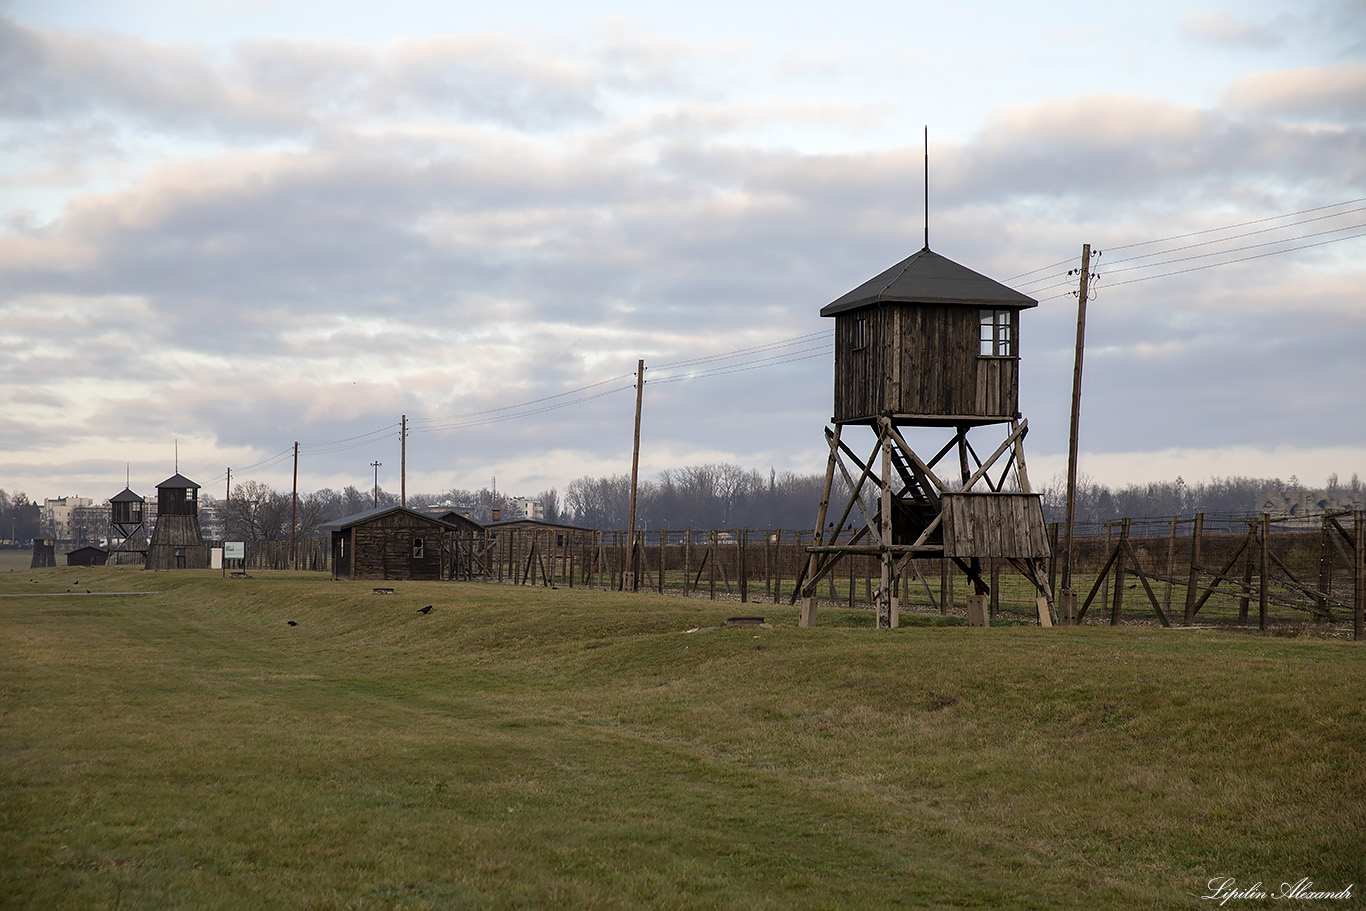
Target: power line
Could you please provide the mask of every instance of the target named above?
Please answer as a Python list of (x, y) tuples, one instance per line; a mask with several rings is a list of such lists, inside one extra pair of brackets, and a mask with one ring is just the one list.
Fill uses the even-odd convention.
[(725, 365), (675, 376), (659, 378), (651, 381), (657, 383), (673, 383), (731, 374), (800, 361), (833, 353), (834, 346), (827, 338), (817, 345), (804, 347), (796, 351), (757, 360), (749, 363)]
[(1361, 233), (1280, 250), (1276, 250), (1220, 262), (1162, 273), (1155, 275), (1144, 276), (1107, 284), (1109, 288), (1155, 279), (1193, 272), (1225, 265), (1259, 259), (1305, 249), (1313, 248), (1348, 240), (1366, 237), (1366, 230)]
[[(423, 432), (489, 423), (503, 418), (485, 420), (482, 416), (491, 415), (526, 408), (530, 406), (578, 394), (622, 379), (633, 374), (620, 374), (582, 387), (517, 404), (453, 415), (443, 418), (418, 419), (410, 423), (410, 429), (420, 428), (412, 432)], [(566, 405), (601, 397), (601, 393), (564, 403)], [(531, 413), (539, 413), (561, 407), (562, 405), (538, 410)], [(512, 415), (508, 418), (515, 417), (521, 415)]]
[[(1297, 240), (1323, 236), (1349, 230), (1358, 230), (1366, 227), (1366, 223), (1350, 225), (1303, 235), (1297, 238), (1289, 238), (1269, 241), (1189, 256), (1153, 263), (1125, 267), (1116, 269), (1107, 264), (1107, 274), (1112, 274), (1159, 267), (1194, 260), (1295, 242)], [(1206, 244), (1199, 244), (1164, 252), (1178, 252), (1182, 249), (1192, 249)], [(1338, 238), (1334, 240), (1345, 240), (1362, 235), (1357, 234), (1349, 237)], [(1291, 252), (1291, 250), (1273, 251), (1267, 255), (1283, 252)], [(1306, 248), (1301, 246), (1292, 249), (1296, 250)], [(1243, 259), (1236, 259), (1229, 262), (1243, 261)], [(1119, 262), (1133, 262), (1132, 259)], [(1164, 255), (1160, 253), (1151, 255)]]
[(1112, 245), (1106, 248), (1110, 250), (1121, 250), (1184, 239), (1205, 234), (1228, 230), (1285, 218), (1292, 218), (1297, 216), (1358, 203), (1366, 202), (1366, 197), (1357, 198), (1310, 208), (1291, 213), (1269, 216), (1238, 223), (1146, 241), (1120, 245)]
[[(1116, 271), (1113, 266), (1198, 248), (1222, 244), (1248, 237), (1293, 229), (1317, 222), (1351, 215), (1366, 211), (1366, 206), (1356, 205), (1366, 201), (1366, 196), (1286, 213), (1161, 238), (1105, 247), (1107, 251), (1129, 250), (1230, 231), (1280, 220), (1286, 223), (1244, 232), (1107, 261), (1105, 274), (1133, 269), (1154, 268), (1199, 257), (1191, 257), (1129, 267)], [(1017, 289), (1043, 301), (1065, 296), (1072, 291), (1045, 297), (1038, 296), (1059, 288), (1072, 288), (1070, 274), (1058, 271), (1030, 279)], [(1310, 234), (1300, 234), (1261, 244), (1230, 248), (1201, 255), (1205, 257), (1221, 256), (1262, 246), (1294, 243), (1305, 238), (1356, 229), (1364, 225), (1355, 224)], [(1017, 275), (1010, 281), (1072, 264), (1074, 259), (1067, 260)], [(1219, 263), (1211, 263), (1209, 267), (1245, 261), (1260, 257), (1238, 257)], [(1278, 252), (1291, 252), (1314, 246), (1301, 244)], [(1156, 278), (1196, 270), (1180, 270), (1150, 276)], [(1353, 239), (1354, 235), (1339, 240)]]
[(655, 365), (654, 369), (668, 369), (742, 357), (749, 354), (802, 344), (813, 339), (827, 337), (828, 333), (824, 330), (760, 345), (745, 347), (714, 355)]
[(433, 432), (454, 430), (493, 424), (546, 413), (607, 396), (625, 390), (634, 388), (634, 383), (629, 383), (590, 395), (586, 395), (576, 399), (542, 407), (502, 414), (493, 414), (497, 412), (506, 412), (523, 406), (513, 406), (476, 413), (468, 419), (462, 420), (452, 419), (444, 422), (432, 421), (431, 425), (415, 432)]
[[(1304, 220), (1293, 224), (1261, 229), (1201, 242), (1111, 261), (1109, 265), (1129, 262), (1206, 246), (1225, 243), (1247, 237), (1284, 230), (1291, 227), (1298, 227), (1310, 223), (1366, 211), (1366, 206)], [(1281, 241), (1270, 241), (1266, 244), (1288, 241), (1305, 237), (1312, 237), (1343, 230), (1348, 230), (1363, 225), (1348, 225), (1340, 228), (1300, 235), (1295, 238), (1288, 238)], [(1110, 250), (1123, 249), (1111, 247)]]

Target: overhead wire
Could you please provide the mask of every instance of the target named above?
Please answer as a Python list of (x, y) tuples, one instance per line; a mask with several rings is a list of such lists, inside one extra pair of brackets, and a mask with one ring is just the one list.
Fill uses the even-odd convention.
[[(546, 413), (600, 398), (635, 387), (634, 381), (589, 395), (551, 405), (547, 405), (537, 408), (524, 408), (524, 406), (511, 406), (472, 413), (464, 419), (451, 419), (443, 421), (428, 420), (427, 425), (409, 432), (435, 432), (462, 429), (493, 424)], [(543, 402), (560, 396), (553, 396), (536, 401)], [(600, 386), (609, 380), (585, 388)]]
[[(1349, 240), (1366, 237), (1366, 230), (1361, 233), (1278, 250), (1270, 251), (1216, 263), (1212, 263), (1153, 275), (1141, 276), (1121, 281), (1107, 283), (1109, 287), (1115, 287), (1160, 278), (1189, 273), (1231, 264), (1249, 261), (1301, 250), (1314, 248)], [(1353, 226), (1361, 229), (1366, 225)], [(1252, 249), (1250, 247), (1239, 249)]]
[[(1299, 233), (1273, 240), (1233, 247), (1226, 246), (1209, 252), (1114, 268), (1114, 266), (1215, 245), (1223, 245), (1244, 238), (1290, 230), (1326, 220), (1366, 212), (1366, 206), (1358, 206), (1366, 196), (1280, 215), (1272, 216), (1146, 241), (1107, 247), (1107, 251), (1130, 250), (1279, 221), (1285, 223), (1122, 258), (1107, 260), (1104, 269), (1094, 273), (1092, 279), (1098, 279), (1115, 274), (1159, 269), (1185, 262), (1219, 257), (1219, 261), (1106, 282), (1106, 287), (1115, 287), (1240, 263), (1356, 239), (1366, 236), (1366, 223), (1360, 222), (1308, 233)], [(1041, 302), (1077, 294), (1070, 281), (1065, 280), (1029, 291)], [(1268, 247), (1278, 248), (1246, 256), (1232, 255)], [(1070, 289), (1045, 297), (1039, 296), (1058, 288)], [(1356, 232), (1342, 236), (1326, 237), (1346, 231)], [(1301, 243), (1309, 238), (1325, 238), (1309, 243)]]
[(1366, 197), (1356, 198), (1309, 208), (1290, 213), (1285, 213), (1222, 226), (1174, 235), (1168, 237), (1119, 245), (1111, 245), (1106, 249), (1121, 250), (1161, 243), (1233, 229), (1280, 219), (1291, 218), (1332, 208), (1366, 202)]
[[(1109, 261), (1107, 267), (1119, 263), (1126, 263), (1138, 260), (1227, 242), (1253, 236), (1279, 231), (1320, 221), (1366, 211), (1366, 205), (1358, 208), (1328, 215), (1324, 215), (1286, 225), (1256, 230), (1153, 252)], [(1346, 226), (1278, 241), (1270, 241), (1266, 244), (1283, 242), (1304, 237), (1311, 237), (1366, 225), (1359, 224)], [(1111, 251), (1125, 248), (1107, 247)], [(1228, 229), (1210, 229), (1214, 231)]]
[[(633, 374), (620, 374), (615, 376), (571, 390), (546, 396), (521, 403), (453, 415), (443, 418), (419, 419), (409, 423), (410, 432), (429, 432), (468, 426), (474, 426), (522, 416), (521, 409), (585, 392), (631, 376)], [(624, 388), (633, 388), (633, 383), (628, 386), (574, 399), (560, 404), (524, 413), (541, 413), (603, 396)], [(488, 418), (484, 416), (513, 411), (519, 412), (503, 418)]]

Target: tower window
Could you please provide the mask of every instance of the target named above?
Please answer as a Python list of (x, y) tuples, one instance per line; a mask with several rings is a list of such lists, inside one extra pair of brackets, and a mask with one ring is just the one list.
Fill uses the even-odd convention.
[(1012, 311), (1003, 309), (981, 309), (980, 314), (980, 345), (979, 354), (983, 356), (1011, 356), (1015, 355), (1014, 335), (1012, 329)]
[(866, 317), (857, 317), (855, 323), (855, 328), (853, 350), (861, 350), (868, 347), (868, 330)]

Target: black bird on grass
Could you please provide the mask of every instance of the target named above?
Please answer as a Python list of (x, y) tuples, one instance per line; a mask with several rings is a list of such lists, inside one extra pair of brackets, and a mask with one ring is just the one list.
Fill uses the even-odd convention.
[(422, 614), (426, 614), (430, 613), (433, 608), (432, 604), (419, 609), (418, 608), (418, 613)]
[(292, 620), (288, 620), (290, 621), (287, 621), (287, 625), (293, 627), (298, 625), (296, 621)]

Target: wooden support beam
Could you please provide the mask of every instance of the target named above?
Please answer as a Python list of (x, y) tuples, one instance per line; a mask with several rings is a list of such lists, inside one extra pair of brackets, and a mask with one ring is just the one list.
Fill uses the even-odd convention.
[[(1005, 441), (1001, 443), (989, 458), (976, 469), (964, 482), (962, 491), (968, 491), (1014, 443), (1018, 439), (1027, 431), (1027, 421), (1021, 420), (1012, 430)], [(964, 435), (964, 443), (966, 447), (971, 448)]]
[(1090, 592), (1077, 612), (1076, 623), (1081, 623), (1090, 605), (1108, 576), (1109, 571), (1120, 553), (1119, 547), (1115, 547), (1101, 570)]
[[(936, 509), (940, 508), (940, 496), (944, 492), (943, 484), (934, 473), (932, 467), (919, 459), (896, 427), (888, 421), (886, 425), (886, 431), (905, 455), (916, 474), (917, 479), (927, 498)], [(949, 448), (954, 444), (950, 441)]]
[[(833, 480), (838, 451), (836, 447), (840, 432), (840, 425), (836, 425), (834, 432), (826, 427), (825, 433), (830, 452), (828, 458), (822, 494), (819, 505), (813, 544), (818, 546), (823, 543), (823, 538), (829, 501)], [(796, 582), (793, 591), (793, 602), (802, 593), (802, 604), (799, 614), (799, 627), (809, 627), (814, 625), (817, 607), (814, 582), (807, 588), (804, 580), (806, 576), (815, 574), (818, 556), (811, 554)]]
[(1163, 626), (1168, 628), (1172, 627), (1167, 614), (1158, 600), (1147, 580), (1147, 574), (1143, 572), (1138, 556), (1131, 543), (1126, 536), (1124, 543), (1127, 553), (1133, 564), (1133, 570), (1142, 584), (1147, 595)]
[[(1213, 585), (1207, 586), (1194, 586), (1203, 592), (1197, 599), (1191, 590), (1186, 592), (1186, 609), (1188, 618), (1186, 622), (1186, 627), (1190, 625), (1201, 608), (1218, 587), (1218, 583), (1230, 578), (1228, 571), (1233, 569), (1233, 564), (1238, 563), (1238, 558), (1257, 535), (1257, 527), (1253, 526), (1241, 544), (1233, 550), (1233, 554), (1218, 572), (1213, 572), (1214, 580)], [(1194, 567), (1190, 574), (1195, 578), (1195, 572)], [(1204, 519), (1201, 514), (1197, 519)]]

